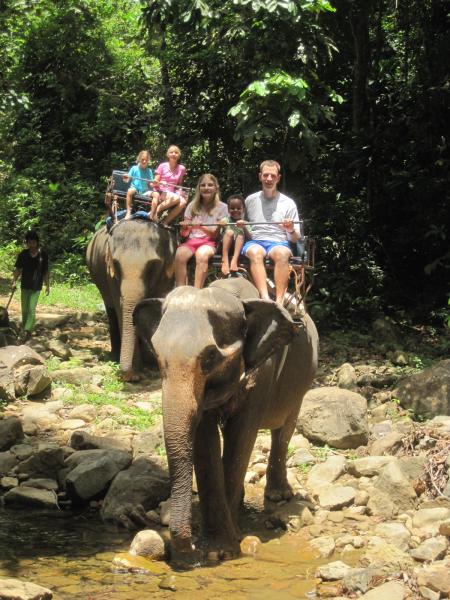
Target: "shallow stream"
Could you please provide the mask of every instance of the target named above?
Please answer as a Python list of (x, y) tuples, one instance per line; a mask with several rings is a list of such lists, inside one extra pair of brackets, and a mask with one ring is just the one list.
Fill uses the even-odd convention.
[[(245, 556), (238, 559), (185, 572), (172, 571), (167, 563), (144, 561), (145, 571), (123, 572), (112, 564), (113, 557), (128, 550), (133, 534), (103, 524), (96, 513), (75, 516), (65, 512), (46, 514), (34, 511), (20, 511), (0, 509), (0, 577), (11, 577), (32, 582), (51, 589), (55, 600), (139, 600), (145, 598), (194, 598), (198, 600), (222, 600), (232, 594), (233, 600), (311, 599), (315, 597), (314, 589), (317, 582), (314, 578), (315, 568), (327, 561), (315, 559), (302, 533), (294, 534), (279, 532), (260, 531), (256, 522), (254, 531), (264, 542), (254, 557)], [(136, 562), (137, 567), (142, 566), (139, 556)]]

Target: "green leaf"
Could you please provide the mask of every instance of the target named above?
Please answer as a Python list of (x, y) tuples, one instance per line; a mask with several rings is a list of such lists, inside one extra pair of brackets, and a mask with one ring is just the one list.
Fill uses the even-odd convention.
[(256, 81), (251, 84), (247, 88), (249, 92), (252, 92), (259, 96), (264, 97), (268, 95), (270, 93), (266, 83), (262, 81)]
[(299, 111), (294, 111), (290, 116), (288, 120), (289, 126), (292, 128), (294, 128), (299, 124), (301, 116)]

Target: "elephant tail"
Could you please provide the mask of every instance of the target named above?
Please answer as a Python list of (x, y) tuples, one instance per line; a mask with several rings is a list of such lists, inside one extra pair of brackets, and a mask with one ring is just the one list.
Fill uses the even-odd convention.
[(105, 255), (106, 270), (108, 274), (111, 278), (115, 278), (115, 273), (113, 259), (111, 249), (109, 243), (107, 243), (107, 245)]

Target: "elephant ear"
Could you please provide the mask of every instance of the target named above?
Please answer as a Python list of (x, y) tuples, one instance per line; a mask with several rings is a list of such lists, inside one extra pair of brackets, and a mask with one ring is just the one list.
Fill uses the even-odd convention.
[(153, 354), (153, 348), (151, 343), (151, 339), (157, 328), (161, 320), (163, 299), (159, 298), (150, 298), (142, 301), (137, 304), (133, 312), (133, 322), (138, 336), (144, 343)]
[(272, 301), (256, 299), (242, 300), (247, 320), (247, 332), (245, 340), (243, 355), (246, 369), (247, 370), (256, 368), (270, 356), (291, 342), (293, 338), (297, 333), (297, 329), (288, 311), (278, 304)]

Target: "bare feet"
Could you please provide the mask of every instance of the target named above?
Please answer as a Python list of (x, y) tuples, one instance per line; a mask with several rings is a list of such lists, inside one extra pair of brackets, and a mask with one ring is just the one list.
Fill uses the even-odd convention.
[(235, 258), (233, 257), (230, 264), (230, 270), (233, 271), (237, 272), (238, 270), (238, 265), (237, 258)]
[(124, 218), (124, 220), (129, 220), (131, 217), (131, 213), (129, 213), (127, 212)]
[(222, 262), (221, 271), (224, 276), (228, 276), (230, 272), (230, 266), (228, 262), (228, 260), (222, 260)]

